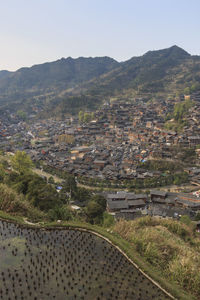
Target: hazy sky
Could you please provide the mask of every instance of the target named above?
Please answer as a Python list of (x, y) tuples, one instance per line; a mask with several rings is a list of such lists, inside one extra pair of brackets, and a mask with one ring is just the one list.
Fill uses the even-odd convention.
[(175, 44), (183, 48), (190, 53), (200, 55), (200, 0), (0, 0), (0, 70), (4, 69), (15, 70), (21, 67), (56, 60), (62, 57), (97, 56), (110, 56), (120, 61), (128, 59), (134, 56), (142, 55), (149, 50), (160, 49), (169, 47)]

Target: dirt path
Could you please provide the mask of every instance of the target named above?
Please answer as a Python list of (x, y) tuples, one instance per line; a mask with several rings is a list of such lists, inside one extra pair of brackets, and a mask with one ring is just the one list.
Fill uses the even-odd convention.
[(124, 188), (118, 188), (106, 187), (100, 188), (102, 187), (95, 187), (94, 185), (94, 187), (86, 185), (79, 183), (77, 183), (78, 188), (79, 187), (81, 187), (91, 190), (99, 190), (103, 189), (104, 191), (108, 190), (107, 191), (111, 190), (114, 191), (114, 190), (119, 191), (128, 191), (128, 189)]
[(33, 226), (41, 226), (41, 224), (39, 223), (33, 223), (28, 221), (27, 218), (24, 217), (23, 220), (26, 224)]
[(62, 179), (55, 175), (50, 174), (44, 171), (37, 168), (35, 168), (34, 167), (33, 172), (41, 176), (45, 176), (48, 180), (50, 178), (48, 177), (53, 177), (54, 181), (57, 183), (61, 182), (62, 180)]

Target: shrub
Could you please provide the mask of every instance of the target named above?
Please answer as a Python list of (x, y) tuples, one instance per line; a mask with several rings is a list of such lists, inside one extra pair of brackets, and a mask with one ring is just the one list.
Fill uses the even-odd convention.
[(50, 176), (48, 180), (48, 183), (53, 184), (55, 183), (53, 176)]
[(62, 205), (64, 206), (58, 207), (57, 205), (54, 209), (50, 209), (48, 213), (48, 218), (49, 216), (50, 220), (54, 221), (55, 220), (65, 220), (67, 221), (72, 219), (72, 213), (69, 208), (69, 207)]
[(185, 215), (183, 215), (182, 217), (181, 215), (180, 221), (185, 224), (188, 225), (192, 224), (191, 223), (191, 220), (189, 216)]
[(112, 227), (110, 226), (114, 225), (115, 221), (114, 217), (108, 213), (106, 212), (104, 212), (103, 217), (103, 226), (106, 227)]

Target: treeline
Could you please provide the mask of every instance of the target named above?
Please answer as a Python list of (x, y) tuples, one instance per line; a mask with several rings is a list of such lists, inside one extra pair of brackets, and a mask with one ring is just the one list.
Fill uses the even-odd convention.
[(158, 188), (164, 186), (173, 185), (178, 185), (189, 182), (188, 181), (188, 174), (185, 172), (181, 172), (177, 173), (168, 175), (164, 174), (160, 176), (151, 178), (139, 179), (135, 179), (130, 183), (129, 183), (127, 187), (128, 187), (131, 189), (135, 189), (154, 188)]
[(138, 178), (125, 180), (118, 181), (120, 180), (103, 180), (95, 178), (78, 177), (78, 179), (79, 183), (93, 187), (106, 188), (118, 188), (125, 189), (127, 188), (132, 190), (137, 189), (155, 188), (160, 187), (171, 185), (173, 184), (178, 185), (189, 182), (188, 181), (188, 174), (185, 172), (176, 172), (178, 173), (170, 174), (163, 174), (159, 176), (149, 177), (142, 179)]

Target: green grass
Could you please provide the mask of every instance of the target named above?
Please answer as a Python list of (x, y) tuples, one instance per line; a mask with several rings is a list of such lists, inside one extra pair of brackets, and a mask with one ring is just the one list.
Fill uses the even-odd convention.
[(23, 217), (19, 216), (17, 216), (11, 215), (1, 210), (0, 211), (0, 219), (1, 219), (14, 222), (21, 224), (25, 224), (24, 219), (23, 221)]
[[(135, 251), (138, 255), (134, 257), (135, 262), (138, 258), (139, 253), (139, 261), (142, 256), (142, 264), (145, 263), (142, 267), (148, 274), (179, 299), (199, 299), (200, 289), (199, 290), (200, 280), (199, 274), (200, 262), (199, 254), (200, 244), (199, 238), (195, 237), (192, 224), (191, 227), (176, 221), (146, 217), (147, 218), (141, 218), (134, 221), (127, 221), (121, 220), (120, 222), (116, 223), (113, 230), (119, 234), (122, 238), (126, 239), (133, 248), (133, 254)], [(179, 294), (180, 286), (184, 290), (183, 295)], [(155, 274), (151, 274), (153, 270)], [(170, 285), (174, 288), (170, 289)], [(156, 277), (158, 276), (163, 278)]]

